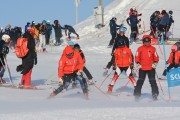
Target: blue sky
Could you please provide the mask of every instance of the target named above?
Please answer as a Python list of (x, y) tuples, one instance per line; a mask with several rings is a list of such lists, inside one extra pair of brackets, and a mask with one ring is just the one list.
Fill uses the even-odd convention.
[[(36, 23), (40, 22), (45, 19), (45, 20), (49, 20), (52, 22), (51, 23), (56, 19), (60, 20), (60, 22), (62, 25), (67, 24), (74, 25), (75, 23), (75, 5), (74, 0), (2, 0), (4, 1), (1, 0), (1, 9), (0, 26), (4, 28), (5, 28), (6, 25), (10, 23), (13, 26), (11, 27), (17, 26), (21, 26), (24, 30), (24, 26), (28, 21), (30, 22), (34, 20)], [(98, 0), (81, 0), (80, 4), (79, 5), (79, 21), (81, 21), (93, 14), (93, 8), (97, 6), (98, 4)], [(104, 7), (105, 6), (111, 2), (113, 1), (111, 0), (104, 0), (103, 3)]]

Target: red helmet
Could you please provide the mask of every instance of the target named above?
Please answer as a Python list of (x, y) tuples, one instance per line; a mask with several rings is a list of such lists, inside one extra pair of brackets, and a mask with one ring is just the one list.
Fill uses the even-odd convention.
[(171, 48), (172, 52), (176, 52), (178, 49), (177, 50), (177, 45), (173, 45)]
[(145, 35), (142, 37), (142, 41), (145, 42), (151, 42), (152, 37), (149, 35)]

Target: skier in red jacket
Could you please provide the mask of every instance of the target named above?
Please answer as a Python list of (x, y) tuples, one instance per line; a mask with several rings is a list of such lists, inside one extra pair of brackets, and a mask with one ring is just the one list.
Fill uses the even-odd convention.
[(134, 92), (135, 100), (138, 100), (141, 95), (141, 89), (145, 80), (146, 76), (147, 73), (148, 75), (149, 81), (151, 85), (152, 91), (152, 96), (154, 100), (157, 100), (157, 97), (159, 93), (158, 88), (155, 77), (155, 71), (157, 64), (159, 60), (159, 56), (157, 55), (156, 48), (152, 46), (151, 45), (151, 37), (148, 35), (144, 35), (142, 39), (143, 43), (143, 45), (138, 48), (136, 53), (135, 60), (136, 63), (138, 68), (139, 68), (139, 76), (136, 87), (135, 88)]

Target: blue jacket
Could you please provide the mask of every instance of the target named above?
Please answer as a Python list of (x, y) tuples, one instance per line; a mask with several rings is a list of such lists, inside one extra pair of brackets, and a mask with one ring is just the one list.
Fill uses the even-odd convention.
[(136, 27), (138, 23), (138, 19), (137, 16), (133, 15), (132, 15), (126, 19), (127, 23), (128, 24), (132, 26), (130, 27)]
[(110, 33), (116, 33), (117, 30), (120, 26), (116, 24), (116, 22), (112, 19), (111, 19), (109, 24), (110, 28)]
[(167, 13), (165, 14), (164, 15), (160, 20), (159, 24), (165, 26), (169, 25), (169, 21), (170, 19), (168, 14)]

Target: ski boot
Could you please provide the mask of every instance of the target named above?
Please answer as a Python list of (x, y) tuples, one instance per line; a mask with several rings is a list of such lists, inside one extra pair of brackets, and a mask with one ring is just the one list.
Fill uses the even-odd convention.
[(5, 84), (7, 82), (1, 78), (0, 79), (0, 84)]
[(113, 85), (109, 85), (108, 88), (108, 93), (112, 93), (113, 87)]
[(94, 85), (94, 83), (92, 79), (89, 79), (88, 81), (88, 85)]
[(157, 97), (159, 96), (157, 94), (153, 94), (152, 97), (154, 101), (157, 101), (159, 99)]

